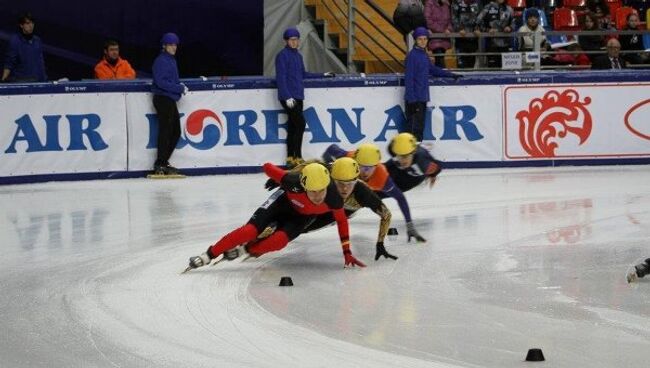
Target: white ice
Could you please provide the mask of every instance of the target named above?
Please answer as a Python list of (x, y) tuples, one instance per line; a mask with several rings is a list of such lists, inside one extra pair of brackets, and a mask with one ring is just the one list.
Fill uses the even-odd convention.
[[(162, 181), (141, 179), (54, 183), (0, 187), (0, 367), (526, 367), (532, 364), (550, 367), (646, 367), (650, 351), (650, 279), (627, 285), (624, 275), (631, 265), (650, 256), (650, 166), (575, 168), (444, 170), (433, 189), (422, 186), (406, 193), (417, 228), (428, 241), (425, 245), (407, 243), (404, 221), (394, 200), (387, 200), (400, 235), (388, 242), (388, 250), (400, 259), (373, 261), (378, 218), (366, 209), (351, 221), (353, 252), (369, 266), (364, 269), (345, 269), (335, 227), (302, 236), (283, 250), (251, 261), (223, 263), (179, 275), (190, 256), (199, 254), (230, 230), (242, 225), (267, 196), (263, 174), (199, 177)], [(529, 348), (542, 348), (547, 362), (530, 364), (523, 360)], [(292, 276), (294, 287), (278, 287), (281, 276)]]

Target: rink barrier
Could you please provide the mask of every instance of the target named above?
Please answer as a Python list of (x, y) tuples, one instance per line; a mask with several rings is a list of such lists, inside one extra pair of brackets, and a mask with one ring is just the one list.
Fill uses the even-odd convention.
[[(650, 72), (638, 71), (573, 72), (469, 74), (459, 80), (433, 79), (424, 142), (447, 168), (464, 168), (628, 164), (650, 164), (650, 128), (640, 116), (650, 115)], [(0, 107), (4, 120), (0, 128), (0, 185), (61, 180), (83, 180), (143, 177), (151, 167), (155, 156), (156, 119), (151, 102), (150, 79), (121, 82), (100, 82), (94, 81), (0, 85)], [(286, 118), (278, 102), (274, 79), (258, 77), (216, 78), (183, 80), (191, 92), (178, 103), (183, 125), (182, 137), (171, 161), (189, 175), (226, 174), (259, 172), (261, 163), (267, 161), (283, 163), (285, 149), (283, 137)], [(374, 75), (370, 77), (350, 76), (305, 81), (306, 95), (305, 114), (308, 124), (303, 151), (305, 157), (318, 157), (332, 142), (350, 150), (361, 142), (372, 141), (384, 149), (388, 140), (404, 125), (403, 106), (403, 78), (399, 75)], [(531, 106), (534, 99), (550, 113), (555, 109), (569, 114), (552, 129), (543, 120), (534, 125), (530, 116), (536, 116)], [(569, 132), (555, 149), (540, 137), (557, 134), (558, 127)]]

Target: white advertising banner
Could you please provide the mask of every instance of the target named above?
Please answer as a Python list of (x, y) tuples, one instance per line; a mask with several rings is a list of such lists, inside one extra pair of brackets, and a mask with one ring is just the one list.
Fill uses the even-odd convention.
[[(432, 152), (436, 158), (445, 161), (500, 161), (502, 157), (501, 147), (503, 138), (501, 120), (501, 87), (497, 85), (487, 86), (454, 86), (434, 87), (430, 89), (431, 97), (428, 109), (432, 109), (433, 143)], [(426, 130), (424, 140), (426, 146), (428, 138)]]
[(505, 160), (607, 158), (626, 157), (650, 157), (650, 125), (648, 119), (650, 115), (650, 84), (646, 83), (630, 84), (512, 86), (504, 88), (503, 97), (503, 116), (505, 141), (504, 152)]
[[(273, 89), (250, 90), (204, 91), (191, 92), (179, 101), (178, 106), (181, 117), (181, 138), (170, 160), (173, 165), (180, 168), (258, 166), (267, 161), (283, 163), (286, 156), (285, 144), (287, 117), (277, 99), (277, 91)], [(405, 122), (403, 106), (403, 87), (358, 87), (354, 88), (323, 88), (306, 90), (304, 113), (307, 123), (303, 144), (303, 158), (319, 158), (329, 145), (335, 143), (346, 149), (352, 149), (361, 143), (372, 142), (384, 148), (388, 140), (394, 136)], [(501, 159), (500, 86), (459, 87), (433, 87), (424, 139), (439, 159), (457, 161), (496, 161)], [(129, 136), (129, 170), (150, 170), (156, 157), (157, 121), (150, 93), (129, 93), (127, 97)], [(482, 95), (493, 96), (496, 100), (475, 98)]]
[(123, 93), (103, 93), (101, 94), (68, 94), (0, 96), (0, 111), (2, 111), (2, 122), (0, 126), (0, 176), (37, 175), (63, 173), (85, 173), (115, 171), (125, 171), (127, 167), (126, 148), (127, 144), (126, 127), (126, 113)]

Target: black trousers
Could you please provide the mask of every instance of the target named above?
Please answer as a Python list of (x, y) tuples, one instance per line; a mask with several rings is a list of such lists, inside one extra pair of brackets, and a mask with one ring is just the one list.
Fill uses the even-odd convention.
[(278, 189), (257, 209), (247, 223), (255, 226), (259, 233), (263, 232), (266, 227), (274, 223), (276, 224), (276, 230), (283, 230), (290, 241), (298, 237), (309, 224), (314, 221), (317, 215), (303, 215), (294, 210), (284, 190)]
[(280, 102), (288, 116), (288, 129), (286, 142), (287, 146), (287, 157), (302, 158), (302, 142), (306, 124), (303, 114), (303, 101), (298, 99), (292, 109), (288, 107), (285, 101), (281, 100)]
[(173, 152), (180, 137), (180, 118), (176, 103), (174, 100), (166, 96), (158, 95), (154, 95), (153, 100), (154, 107), (156, 111), (158, 122), (157, 157), (155, 165), (166, 165)]
[(406, 110), (406, 132), (413, 134), (418, 142), (422, 142), (424, 129), (425, 120), (426, 112), (426, 102), (421, 102), (419, 101), (410, 103), (406, 102), (405, 104)]

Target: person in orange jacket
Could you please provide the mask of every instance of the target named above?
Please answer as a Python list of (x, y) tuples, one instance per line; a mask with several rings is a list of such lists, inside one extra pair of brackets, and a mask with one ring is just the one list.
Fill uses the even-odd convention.
[(107, 40), (104, 45), (104, 56), (96, 65), (94, 69), (95, 78), (105, 80), (112, 79), (110, 80), (119, 79), (135, 79), (136, 75), (135, 71), (131, 66), (128, 61), (120, 57), (119, 52), (119, 45), (117, 41), (113, 40)]

